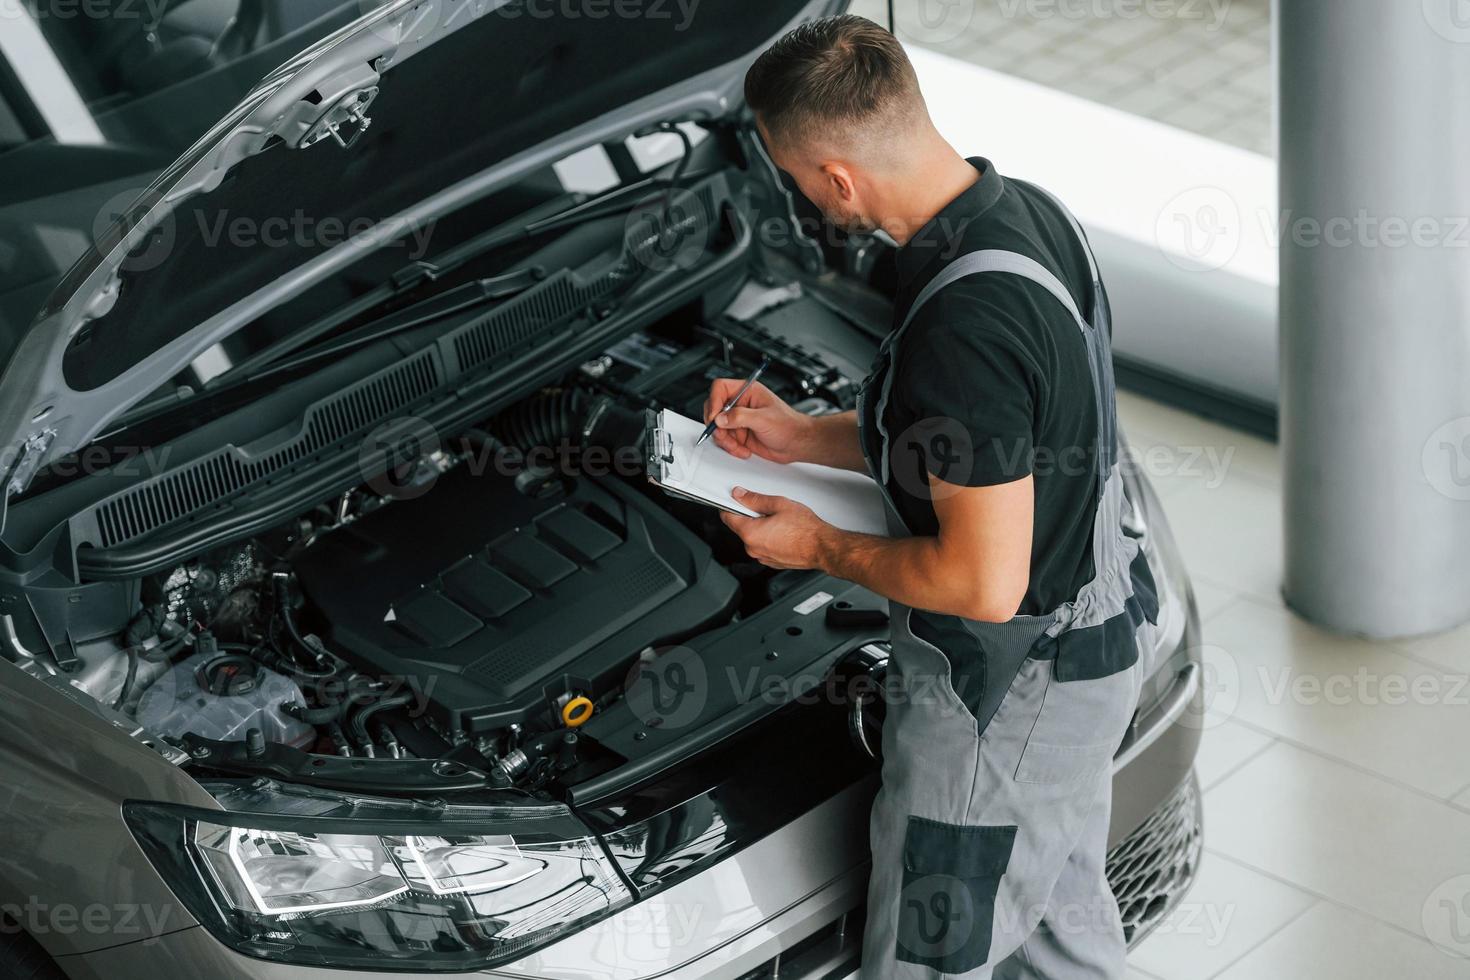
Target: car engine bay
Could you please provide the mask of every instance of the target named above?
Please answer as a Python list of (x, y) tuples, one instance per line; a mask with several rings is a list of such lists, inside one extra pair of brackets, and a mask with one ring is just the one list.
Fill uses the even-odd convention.
[[(622, 338), (563, 378), (452, 438), (439, 439), (418, 420), (401, 420), (383, 438), (415, 447), (390, 471), (263, 533), (220, 547), (133, 582), (141, 609), (120, 633), (76, 644), (63, 679), (154, 739), (182, 749), (203, 772), (314, 775), (349, 783), (348, 760), (436, 760), (441, 773), (488, 775), (490, 785), (566, 794), (569, 786), (655, 764), (696, 731), (733, 724), (743, 712), (771, 709), (813, 684), (829, 682), (839, 661), (887, 635), (886, 606), (860, 588), (813, 573), (776, 572), (750, 560), (714, 510), (666, 496), (646, 482), (646, 416), (665, 407), (697, 418), (713, 378), (743, 375), (769, 356), (766, 384), (801, 410), (816, 414), (851, 409), (872, 336), (797, 288), (747, 288), (775, 297), (747, 319), (671, 317)], [(697, 688), (697, 708), (670, 708), (659, 697)]]

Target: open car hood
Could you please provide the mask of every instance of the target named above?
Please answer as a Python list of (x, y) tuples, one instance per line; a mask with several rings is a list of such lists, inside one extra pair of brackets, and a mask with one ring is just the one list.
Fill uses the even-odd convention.
[[(0, 380), (0, 473), (6, 497), (23, 491), (39, 468), (84, 446), (113, 421), (229, 334), (363, 257), (502, 185), (586, 147), (668, 118), (715, 118), (738, 108), (744, 71), (759, 51), (793, 23), (845, 7), (843, 0), (633, 0), (618, 3), (568, 4), (534, 0), (390, 0), (272, 72), (228, 115), (157, 179), (64, 278), (14, 351)], [(250, 222), (257, 230), (285, 219), (351, 230), (347, 235), (294, 236), (271, 245), (235, 246), (219, 234), (225, 223)]]

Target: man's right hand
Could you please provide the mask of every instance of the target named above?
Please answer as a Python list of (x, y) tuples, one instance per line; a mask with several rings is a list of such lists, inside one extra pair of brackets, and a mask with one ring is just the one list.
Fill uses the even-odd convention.
[(810, 448), (812, 418), (793, 409), (761, 383), (754, 384), (727, 413), (720, 411), (745, 383), (744, 379), (720, 379), (714, 381), (704, 407), (704, 420), (706, 424), (719, 413), (713, 439), (720, 448), (742, 460), (756, 455), (782, 464), (808, 459), (803, 451)]

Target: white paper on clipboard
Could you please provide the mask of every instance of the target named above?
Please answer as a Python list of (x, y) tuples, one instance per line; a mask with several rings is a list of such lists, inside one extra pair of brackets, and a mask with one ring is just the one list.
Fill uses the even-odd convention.
[(884, 498), (876, 482), (866, 475), (835, 468), (806, 463), (780, 464), (756, 457), (740, 460), (721, 449), (712, 439), (696, 447), (705, 425), (666, 409), (657, 416), (649, 476), (658, 486), (676, 495), (745, 516), (761, 516), (733, 499), (732, 490), (737, 486), (762, 494), (786, 497), (808, 506), (827, 523), (850, 532), (887, 535)]

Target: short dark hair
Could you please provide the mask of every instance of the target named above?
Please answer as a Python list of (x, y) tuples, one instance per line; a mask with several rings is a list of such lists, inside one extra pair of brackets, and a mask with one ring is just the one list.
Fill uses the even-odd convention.
[(849, 14), (811, 21), (792, 30), (759, 56), (745, 77), (745, 100), (774, 138), (783, 140), (801, 130), (826, 124), (865, 124), (879, 121), (896, 109), (910, 111), (921, 98), (916, 74), (899, 41), (892, 33), (863, 17)]

